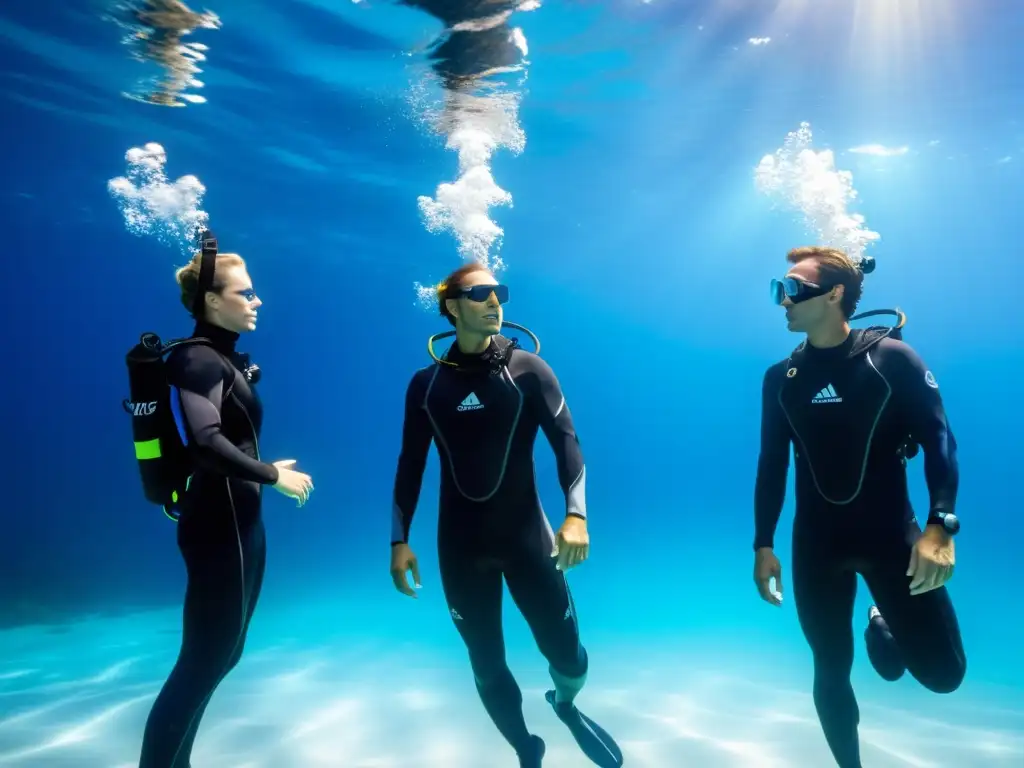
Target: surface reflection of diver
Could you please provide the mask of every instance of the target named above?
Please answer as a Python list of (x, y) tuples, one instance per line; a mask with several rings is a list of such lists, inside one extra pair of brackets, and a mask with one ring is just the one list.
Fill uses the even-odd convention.
[(155, 35), (166, 33), (186, 34), (199, 27), (207, 27), (213, 24), (219, 25), (216, 15), (207, 12), (199, 13), (192, 10), (180, 0), (147, 0), (138, 6), (132, 8), (129, 13), (137, 23), (155, 31)]
[(427, 55), (433, 61), (432, 68), (448, 89), (455, 90), (493, 74), (514, 71), (519, 67), (524, 54), (517, 43), (515, 34), (508, 24), (503, 23), (499, 26), (479, 31), (453, 31)]
[(403, 0), (403, 4), (424, 10), (445, 24), (446, 33), (428, 54), (434, 71), (448, 90), (458, 89), (493, 74), (515, 71), (520, 68), (524, 52), (515, 30), (506, 21), (521, 4), (517, 2), (477, 0), (476, 2), (461, 0)]
[(152, 90), (131, 97), (145, 102), (165, 106), (185, 106), (187, 102), (196, 103), (206, 101), (202, 97), (183, 93), (187, 87), (202, 87), (194, 77), (201, 72), (196, 62), (204, 60), (206, 47), (199, 43), (185, 43), (182, 38), (199, 28), (216, 29), (220, 27), (220, 19), (211, 12), (200, 13), (192, 10), (180, 0), (146, 0), (139, 3), (120, 6), (114, 20), (131, 31), (127, 42), (133, 49), (133, 55), (137, 60), (151, 62), (163, 69), (164, 75)]

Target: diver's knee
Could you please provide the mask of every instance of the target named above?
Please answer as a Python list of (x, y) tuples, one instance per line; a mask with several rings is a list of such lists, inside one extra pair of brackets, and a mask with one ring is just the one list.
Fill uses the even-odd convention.
[(849, 653), (838, 653), (830, 651), (818, 651), (813, 653), (813, 666), (816, 679), (820, 677), (824, 679), (838, 679), (849, 678), (853, 668), (854, 656), (851, 648)]
[(842, 691), (851, 686), (852, 658), (848, 661), (845, 657), (829, 654), (820, 654), (814, 656), (814, 676), (813, 687), (816, 695), (827, 695), (831, 692)]
[(475, 682), (478, 688), (485, 688), (490, 687), (501, 682), (511, 675), (511, 671), (508, 667), (503, 655), (495, 657), (482, 654), (474, 654), (470, 653), (470, 662)]
[(942, 666), (919, 676), (915, 676), (921, 684), (933, 693), (947, 694), (955, 692), (961, 686), (966, 674), (966, 657), (961, 655)]
[(240, 661), (244, 650), (244, 643), (241, 642), (229, 658), (226, 664), (225, 673), (226, 674), (234, 669)]
[(221, 677), (234, 668), (240, 660), (244, 646), (244, 640), (240, 641), (233, 635), (210, 637), (204, 642), (191, 643), (187, 653), (189, 661), (189, 667), (193, 669), (196, 676), (212, 676)]

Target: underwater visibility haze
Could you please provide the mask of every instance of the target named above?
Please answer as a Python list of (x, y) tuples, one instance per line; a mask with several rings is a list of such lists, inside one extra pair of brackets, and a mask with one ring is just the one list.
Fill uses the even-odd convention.
[[(1024, 612), (1019, 465), (1024, 449), (1018, 224), (1024, 184), (1023, 6), (992, 0), (604, 0), (208, 0), (70, 0), (60, 3), (7, 3), (0, 13), (4, 257), (2, 416), (6, 480), (0, 512), (0, 768), (513, 768), (519, 766), (670, 768), (1019, 768), (1024, 765)], [(922, 543), (892, 543), (870, 440), (887, 440), (891, 415), (906, 414), (921, 450), (887, 464), (899, 486), (903, 463)], [(837, 314), (854, 277), (864, 292), (856, 311), (900, 310), (902, 343), (889, 337), (890, 315), (855, 320), (847, 379), (823, 378), (797, 406), (792, 392), (837, 361), (794, 349)], [(158, 448), (138, 426), (170, 412), (194, 469), (170, 510), (146, 498), (141, 481)], [(144, 333), (168, 340), (214, 337), (171, 353), (152, 405), (135, 378)], [(800, 245), (838, 249), (848, 283), (828, 284), (813, 262), (786, 262)], [(870, 499), (834, 504), (823, 467), (847, 467)], [(872, 642), (900, 649), (897, 680), (885, 680)], [(942, 575), (946, 586), (910, 595), (916, 567)], [(788, 477), (774, 539), (762, 529), (783, 491), (763, 477)], [(794, 522), (796, 496), (817, 487), (801, 505), (819, 515), (819, 528)], [(843, 593), (861, 571), (847, 638)], [(844, 682), (850, 641), (855, 709)], [(400, 588), (413, 556), (419, 585)], [(772, 566), (781, 563), (781, 580), (756, 584)], [(772, 430), (791, 436), (771, 455)]]

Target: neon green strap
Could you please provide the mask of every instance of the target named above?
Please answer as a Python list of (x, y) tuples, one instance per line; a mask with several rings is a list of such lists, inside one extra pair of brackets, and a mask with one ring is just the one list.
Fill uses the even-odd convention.
[(136, 459), (141, 460), (157, 459), (161, 457), (161, 449), (159, 439), (153, 439), (153, 440), (134, 442)]

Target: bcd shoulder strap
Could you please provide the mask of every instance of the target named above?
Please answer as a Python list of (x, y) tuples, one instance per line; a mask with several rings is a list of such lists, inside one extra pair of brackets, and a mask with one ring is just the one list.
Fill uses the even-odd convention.
[(209, 348), (218, 355), (225, 368), (225, 372), (231, 374), (231, 379), (221, 398), (221, 406), (232, 393), (237, 379), (236, 374), (237, 370), (231, 360), (223, 353), (215, 348), (210, 340), (204, 337), (188, 337), (185, 338), (173, 340), (164, 345), (162, 350), (162, 354), (169, 358), (177, 348), (193, 344), (201, 344)]

